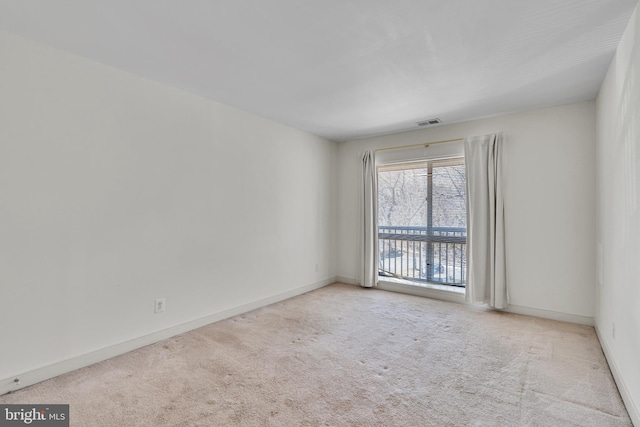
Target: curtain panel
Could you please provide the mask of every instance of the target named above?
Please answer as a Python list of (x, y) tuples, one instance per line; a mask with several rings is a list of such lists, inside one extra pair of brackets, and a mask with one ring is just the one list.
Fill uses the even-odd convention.
[(372, 150), (364, 153), (361, 158), (360, 215), (361, 220), (360, 229), (360, 254), (361, 264), (359, 278), (360, 285), (364, 287), (372, 287), (377, 286), (378, 278), (378, 243), (377, 220), (377, 176), (375, 162), (375, 152)]
[(467, 268), (466, 301), (475, 304), (485, 303), (496, 309), (506, 309), (508, 305), (508, 292), (507, 288), (503, 188), (503, 150), (504, 140), (503, 133), (465, 138), (465, 154), (467, 189)]

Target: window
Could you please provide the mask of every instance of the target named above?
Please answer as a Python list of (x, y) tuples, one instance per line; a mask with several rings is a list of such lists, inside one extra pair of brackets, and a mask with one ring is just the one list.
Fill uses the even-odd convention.
[(466, 261), (466, 187), (464, 157), (455, 157), (382, 165), (378, 167), (378, 207), (379, 275), (416, 281), (461, 286), (465, 285)]

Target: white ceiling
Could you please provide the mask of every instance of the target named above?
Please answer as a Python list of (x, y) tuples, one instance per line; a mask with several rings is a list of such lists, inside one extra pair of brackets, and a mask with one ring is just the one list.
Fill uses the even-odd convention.
[(0, 29), (41, 42), (135, 74), (140, 75), (333, 140), (342, 141), (418, 128), (414, 122), (435, 117), (449, 123), (504, 113), (594, 99), (637, 0), (174, 0), (0, 0)]

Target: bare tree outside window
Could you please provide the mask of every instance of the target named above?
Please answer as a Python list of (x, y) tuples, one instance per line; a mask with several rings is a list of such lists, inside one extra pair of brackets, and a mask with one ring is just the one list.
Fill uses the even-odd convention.
[(465, 282), (466, 256), (466, 187), (464, 158), (455, 158), (380, 166), (378, 170), (378, 215), (380, 255), (380, 275), (390, 276), (423, 282), (430, 282), (463, 286)]

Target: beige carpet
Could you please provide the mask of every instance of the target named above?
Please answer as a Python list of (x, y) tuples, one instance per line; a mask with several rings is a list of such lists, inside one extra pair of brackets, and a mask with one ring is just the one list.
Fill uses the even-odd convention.
[(345, 285), (334, 285), (208, 326), (1, 397), (0, 403), (69, 403), (72, 426), (601, 426), (631, 426), (630, 422), (592, 328), (510, 314), (480, 311), (461, 305)]

